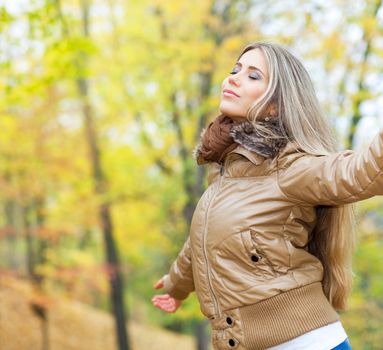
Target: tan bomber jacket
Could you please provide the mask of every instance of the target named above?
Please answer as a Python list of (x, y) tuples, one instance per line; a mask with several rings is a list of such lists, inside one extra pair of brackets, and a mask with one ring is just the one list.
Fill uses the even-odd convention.
[(316, 205), (334, 206), (358, 201), (383, 193), (383, 129), (364, 152), (344, 151), (320, 156), (308, 154), (297, 149), (295, 143), (288, 143), (275, 159), (269, 159), (249, 150), (243, 145), (239, 145), (227, 155), (222, 166), (216, 163), (208, 163), (208, 186), (197, 204), (192, 220), (188, 239), (164, 279), (166, 291), (176, 299), (185, 299), (192, 290), (196, 292), (202, 312), (211, 322), (214, 349), (225, 349), (250, 350), (263, 349), (280, 344), (316, 328), (337, 321), (339, 317), (326, 298), (322, 289), (323, 268), (321, 262), (305, 249), (308, 237), (316, 222)]

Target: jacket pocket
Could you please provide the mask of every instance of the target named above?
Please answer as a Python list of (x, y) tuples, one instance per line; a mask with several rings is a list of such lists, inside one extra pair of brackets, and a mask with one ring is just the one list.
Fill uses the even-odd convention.
[(273, 233), (261, 231), (257, 231), (253, 229), (250, 229), (250, 233), (252, 241), (254, 245), (259, 253), (265, 260), (273, 271), (275, 273), (282, 274), (287, 273), (289, 269), (291, 264), (290, 259), (290, 253), (284, 236), (280, 233)]
[(232, 234), (220, 243), (217, 248), (215, 269), (222, 282), (227, 287), (234, 291), (242, 291), (252, 287), (265, 280), (275, 277), (276, 274), (267, 257), (258, 250), (250, 230), (244, 231)]

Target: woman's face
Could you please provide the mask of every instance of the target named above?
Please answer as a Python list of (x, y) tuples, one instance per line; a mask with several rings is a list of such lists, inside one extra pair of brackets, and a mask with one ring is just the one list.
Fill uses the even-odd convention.
[(257, 48), (246, 52), (233, 67), (232, 71), (228, 77), (223, 80), (222, 87), (220, 109), (221, 113), (230, 117), (233, 119), (238, 120), (245, 118), (249, 109), (260, 96), (266, 91), (268, 84), (268, 72), (265, 58), (261, 50)]

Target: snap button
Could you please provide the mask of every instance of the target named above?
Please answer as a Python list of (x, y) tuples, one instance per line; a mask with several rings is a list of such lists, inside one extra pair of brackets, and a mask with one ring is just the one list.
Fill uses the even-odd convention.
[(259, 257), (255, 255), (253, 255), (252, 254), (251, 259), (253, 262), (258, 262), (259, 261)]
[(227, 317), (226, 320), (227, 324), (231, 325), (233, 322), (232, 318), (231, 317)]
[(231, 347), (234, 347), (235, 345), (235, 341), (233, 339), (229, 339), (229, 342), (228, 342)]

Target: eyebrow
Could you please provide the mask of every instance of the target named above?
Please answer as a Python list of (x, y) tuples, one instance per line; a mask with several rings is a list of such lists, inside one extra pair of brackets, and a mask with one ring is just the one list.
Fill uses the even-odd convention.
[[(262, 71), (262, 70), (257, 67), (253, 66), (248, 66), (248, 68), (256, 70), (259, 72), (265, 77), (265, 75)], [(238, 65), (242, 67), (243, 66), (242, 63), (238, 62), (237, 63), (236, 61), (235, 66)]]

